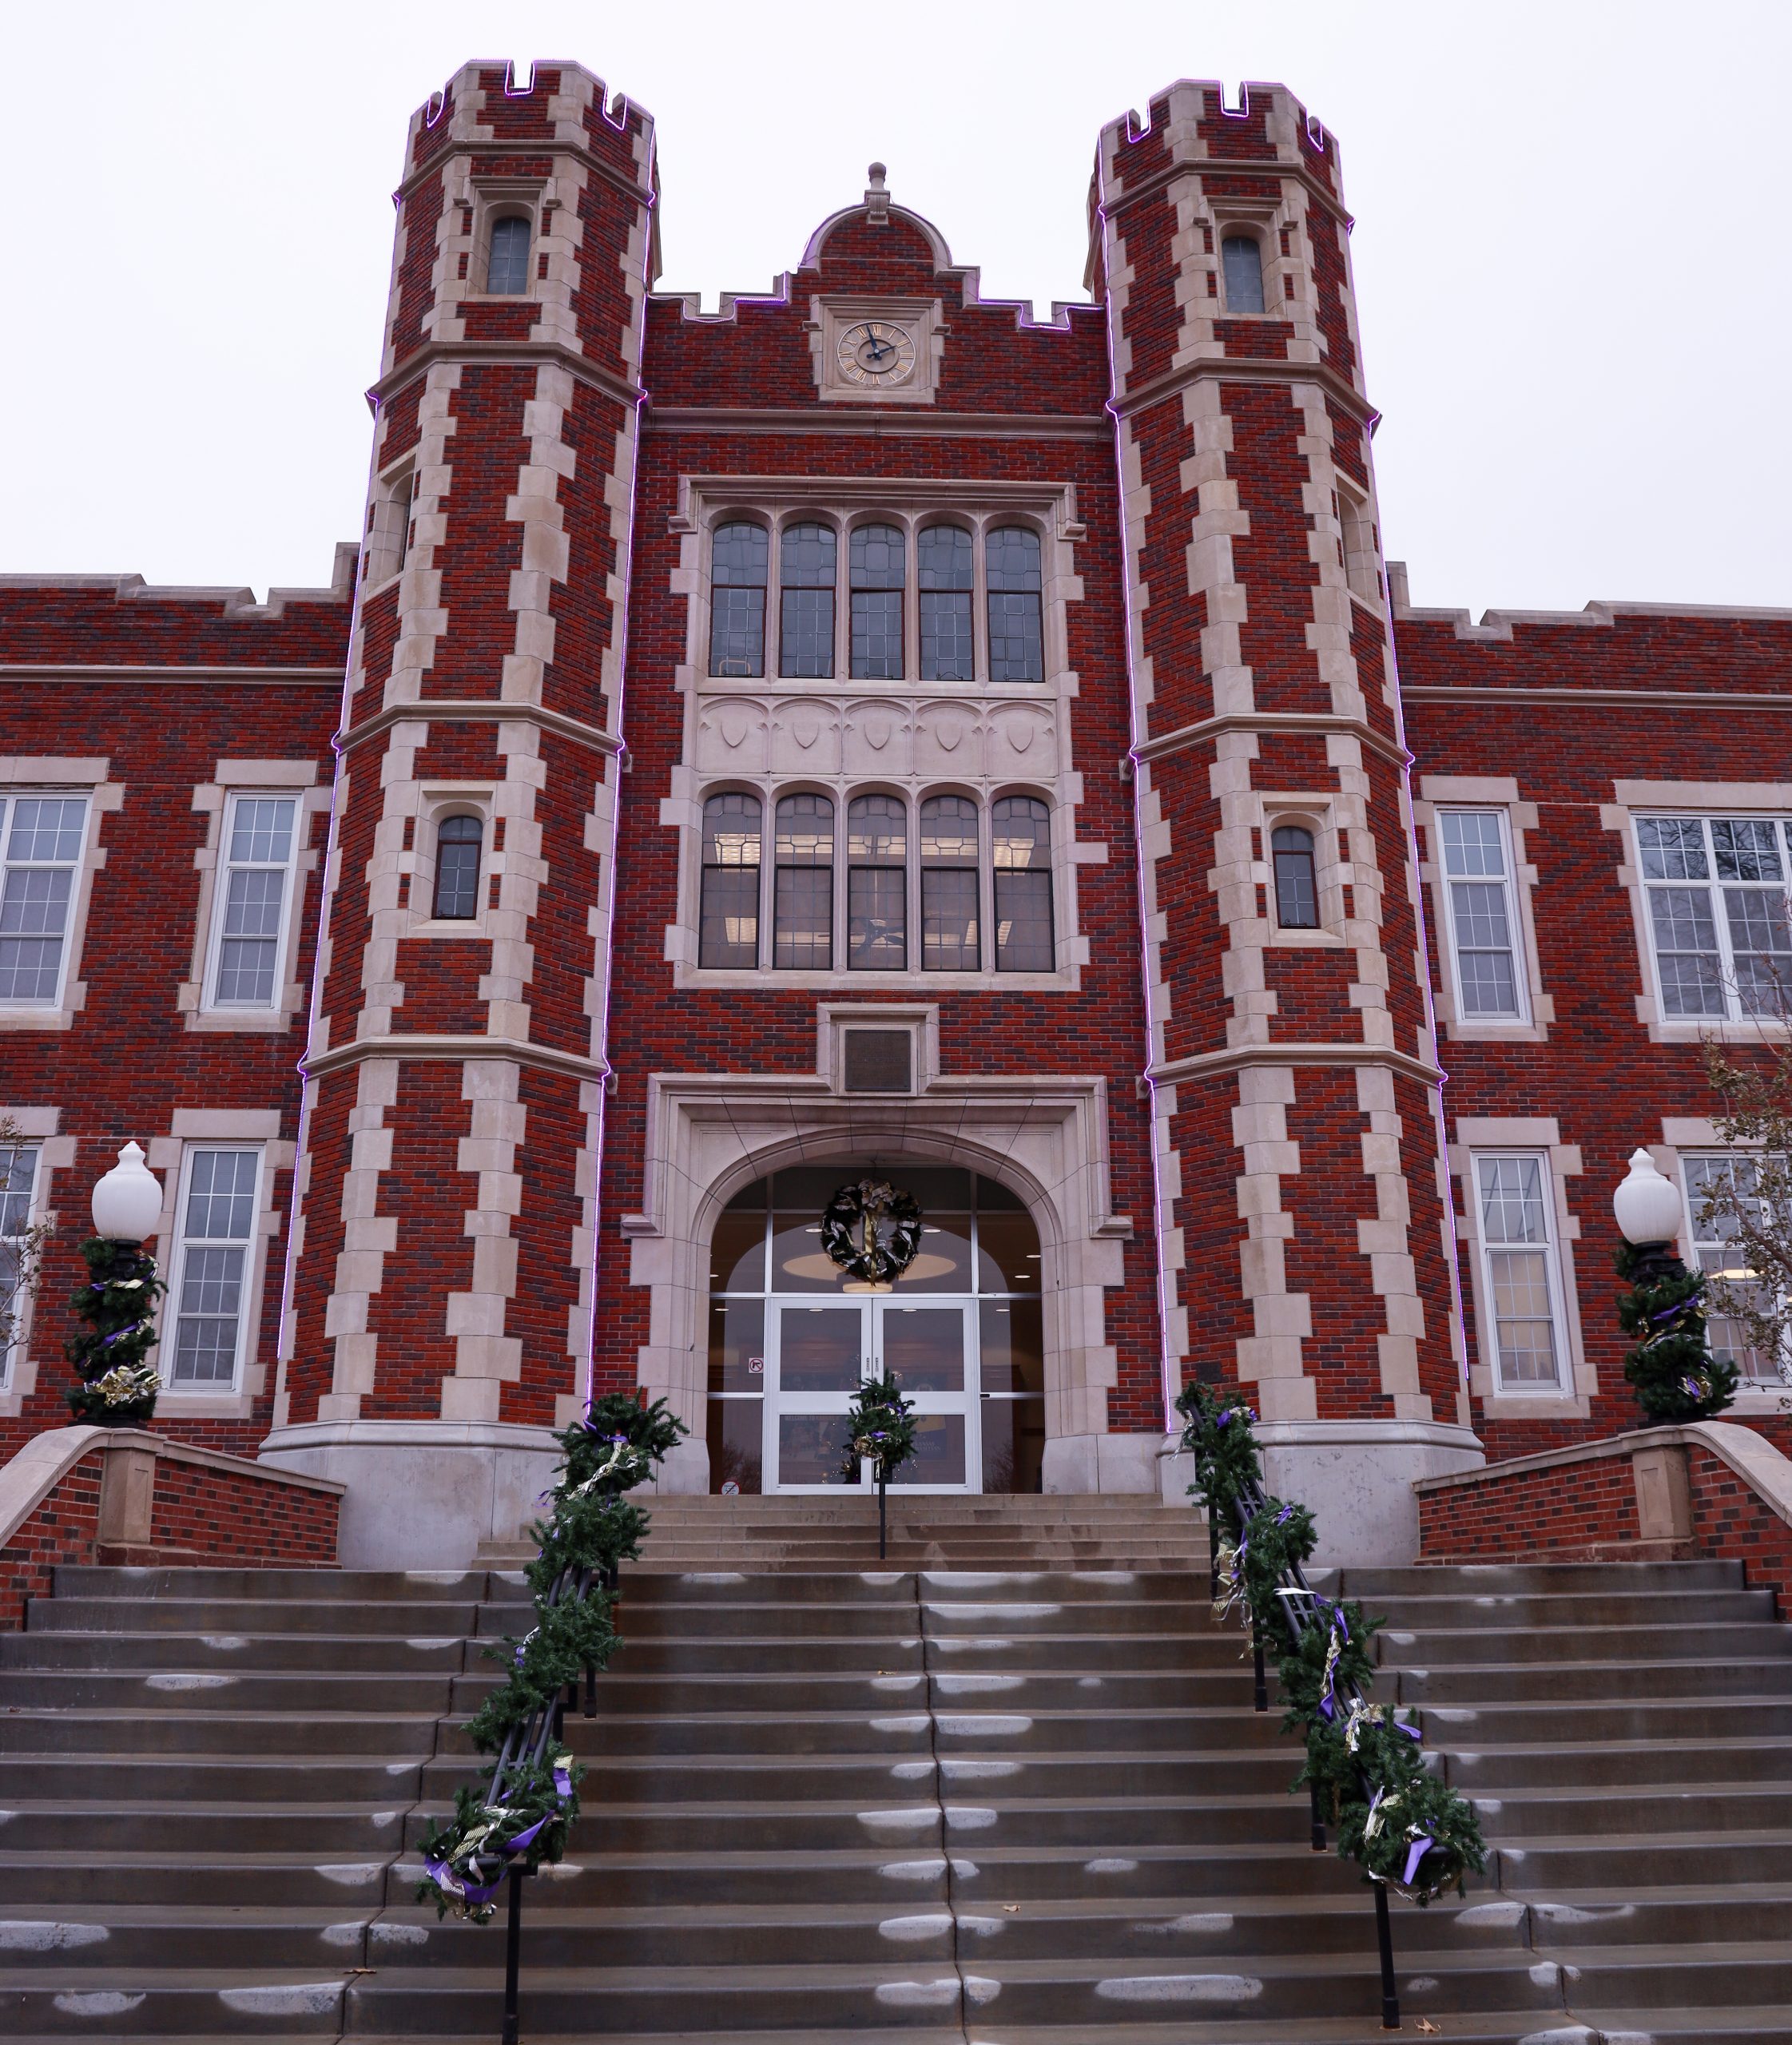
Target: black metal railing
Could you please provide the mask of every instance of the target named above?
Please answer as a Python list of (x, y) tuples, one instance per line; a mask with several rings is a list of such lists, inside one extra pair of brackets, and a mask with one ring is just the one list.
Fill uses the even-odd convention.
[[(564, 1721), (568, 1709), (580, 1705), (579, 1686), (568, 1682), (550, 1705), (544, 1705), (508, 1731), (493, 1767), (488, 1803), (503, 1809), (509, 1791), (519, 1782), (537, 1780), (550, 1748), (563, 1745)], [(506, 1953), (501, 2045), (519, 2045), (523, 1891), (528, 1868), (514, 1840), (503, 1876), (506, 1886)], [(614, 1602), (618, 1591), (619, 1570), (614, 1564), (605, 1567), (567, 1567), (555, 1578), (543, 1602), (550, 1609), (586, 1598), (595, 1587)], [(589, 1721), (596, 1715), (596, 1669), (588, 1663), (583, 1673), (582, 1716)]]
[[(1329, 1630), (1333, 1604), (1312, 1589), (1298, 1563), (1291, 1563), (1281, 1572), (1277, 1599), (1289, 1637), (1288, 1646), (1296, 1650), (1309, 1631)], [(1387, 1883), (1370, 1878), (1374, 1896), (1382, 1994), (1382, 2029), (1399, 2031), (1401, 2021), (1394, 1966)], [(1269, 1709), (1265, 1643), (1258, 1611), (1247, 1598), (1253, 1640), (1254, 1709), (1262, 1713)], [(1260, 1483), (1249, 1480), (1238, 1487), (1235, 1538), (1241, 1543), (1247, 1539), (1250, 1524), (1268, 1501)], [(1317, 1782), (1309, 1781), (1312, 1851), (1327, 1851), (1326, 1821), (1320, 1804)], [(1217, 1601), (1220, 1590), (1219, 1530), (1217, 1519), (1210, 1505), (1208, 1514), (1210, 1565), (1210, 1597)], [(1368, 1703), (1354, 1682), (1347, 1680), (1336, 1686), (1337, 1701), (1347, 1717), (1356, 1708)], [(1373, 1786), (1365, 1778), (1362, 1785), (1365, 1801), (1373, 1797)]]

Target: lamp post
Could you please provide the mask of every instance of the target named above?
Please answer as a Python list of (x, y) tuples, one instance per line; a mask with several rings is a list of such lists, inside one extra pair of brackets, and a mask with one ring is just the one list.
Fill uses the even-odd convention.
[(1671, 1257), (1671, 1245), (1681, 1225), (1681, 1200), (1675, 1185), (1659, 1171), (1648, 1152), (1639, 1146), (1630, 1155), (1628, 1174), (1615, 1189), (1613, 1199), (1614, 1213), (1622, 1235), (1639, 1253), (1639, 1267), (1653, 1270)]
[(144, 1150), (133, 1140), (120, 1149), (115, 1165), (96, 1182), (92, 1196), (92, 1213), (96, 1236), (105, 1241), (139, 1244), (154, 1233), (163, 1208), (161, 1185), (146, 1168)]

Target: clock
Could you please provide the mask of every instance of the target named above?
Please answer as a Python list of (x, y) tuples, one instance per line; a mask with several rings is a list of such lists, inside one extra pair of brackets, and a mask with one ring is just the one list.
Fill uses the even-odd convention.
[(916, 357), (915, 342), (904, 328), (884, 320), (867, 320), (854, 324), (839, 334), (836, 354), (841, 375), (848, 383), (861, 387), (880, 387), (905, 382), (913, 372)]

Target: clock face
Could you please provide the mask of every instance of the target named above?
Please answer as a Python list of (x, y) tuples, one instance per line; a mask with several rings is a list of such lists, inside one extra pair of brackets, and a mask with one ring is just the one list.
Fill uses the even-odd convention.
[(912, 375), (916, 363), (916, 346), (907, 331), (888, 321), (872, 320), (857, 322), (840, 334), (836, 353), (842, 376), (848, 383), (864, 387), (884, 387), (904, 382)]

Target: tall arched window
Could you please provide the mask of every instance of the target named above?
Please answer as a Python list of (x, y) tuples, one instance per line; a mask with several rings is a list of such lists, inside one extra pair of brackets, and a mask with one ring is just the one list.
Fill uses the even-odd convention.
[(528, 268), (531, 237), (530, 224), (526, 217), (508, 215), (491, 223), (486, 288), (488, 293), (497, 295), (522, 295), (529, 288)]
[(781, 537), (780, 673), (788, 677), (831, 678), (834, 673), (835, 614), (837, 553), (836, 535), (832, 528), (817, 522), (785, 526)]
[(436, 919), (471, 919), (477, 915), (483, 833), (482, 820), (472, 816), (458, 815), (443, 819), (437, 832), (437, 856), (433, 914)]
[(979, 966), (978, 814), (975, 804), (960, 796), (940, 796), (923, 802), (920, 812), (920, 879), (924, 970), (936, 971), (975, 971)]
[(847, 846), (848, 968), (855, 970), (902, 971), (906, 967), (906, 811), (902, 801), (892, 795), (876, 794), (856, 797), (849, 804)]
[(850, 549), (851, 676), (858, 679), (900, 679), (904, 674), (903, 618), (906, 573), (904, 537), (900, 528), (879, 524), (859, 526), (852, 531)]
[(1014, 971), (1051, 971), (1055, 964), (1051, 888), (1049, 812), (1046, 803), (1035, 798), (1012, 796), (999, 800), (992, 805), (995, 923), (996, 927), (996, 970)]
[(1266, 308), (1261, 248), (1254, 236), (1246, 234), (1232, 234), (1224, 236), (1222, 247), (1226, 308), (1230, 313), (1262, 313)]
[(989, 533), (987, 547), (991, 681), (1043, 681), (1042, 595), (1041, 550), (1038, 534), (1025, 527), (1003, 527)]
[(1319, 928), (1313, 838), (1312, 832), (1298, 826), (1281, 826), (1272, 832), (1272, 851), (1278, 926), (1285, 929)]
[(763, 675), (769, 535), (765, 527), (753, 522), (737, 521), (720, 526), (714, 532), (712, 563), (710, 672), (713, 676), (756, 677)]
[(973, 546), (970, 533), (953, 525), (935, 525), (920, 533), (917, 547), (920, 643), (920, 679), (970, 681), (974, 678), (972, 635)]
[(703, 808), (699, 965), (706, 967), (755, 968), (758, 963), (762, 810), (759, 798), (746, 792), (728, 792), (709, 797)]
[(777, 804), (774, 919), (774, 966), (785, 970), (827, 971), (832, 967), (833, 805), (827, 797), (810, 792), (784, 796)]

